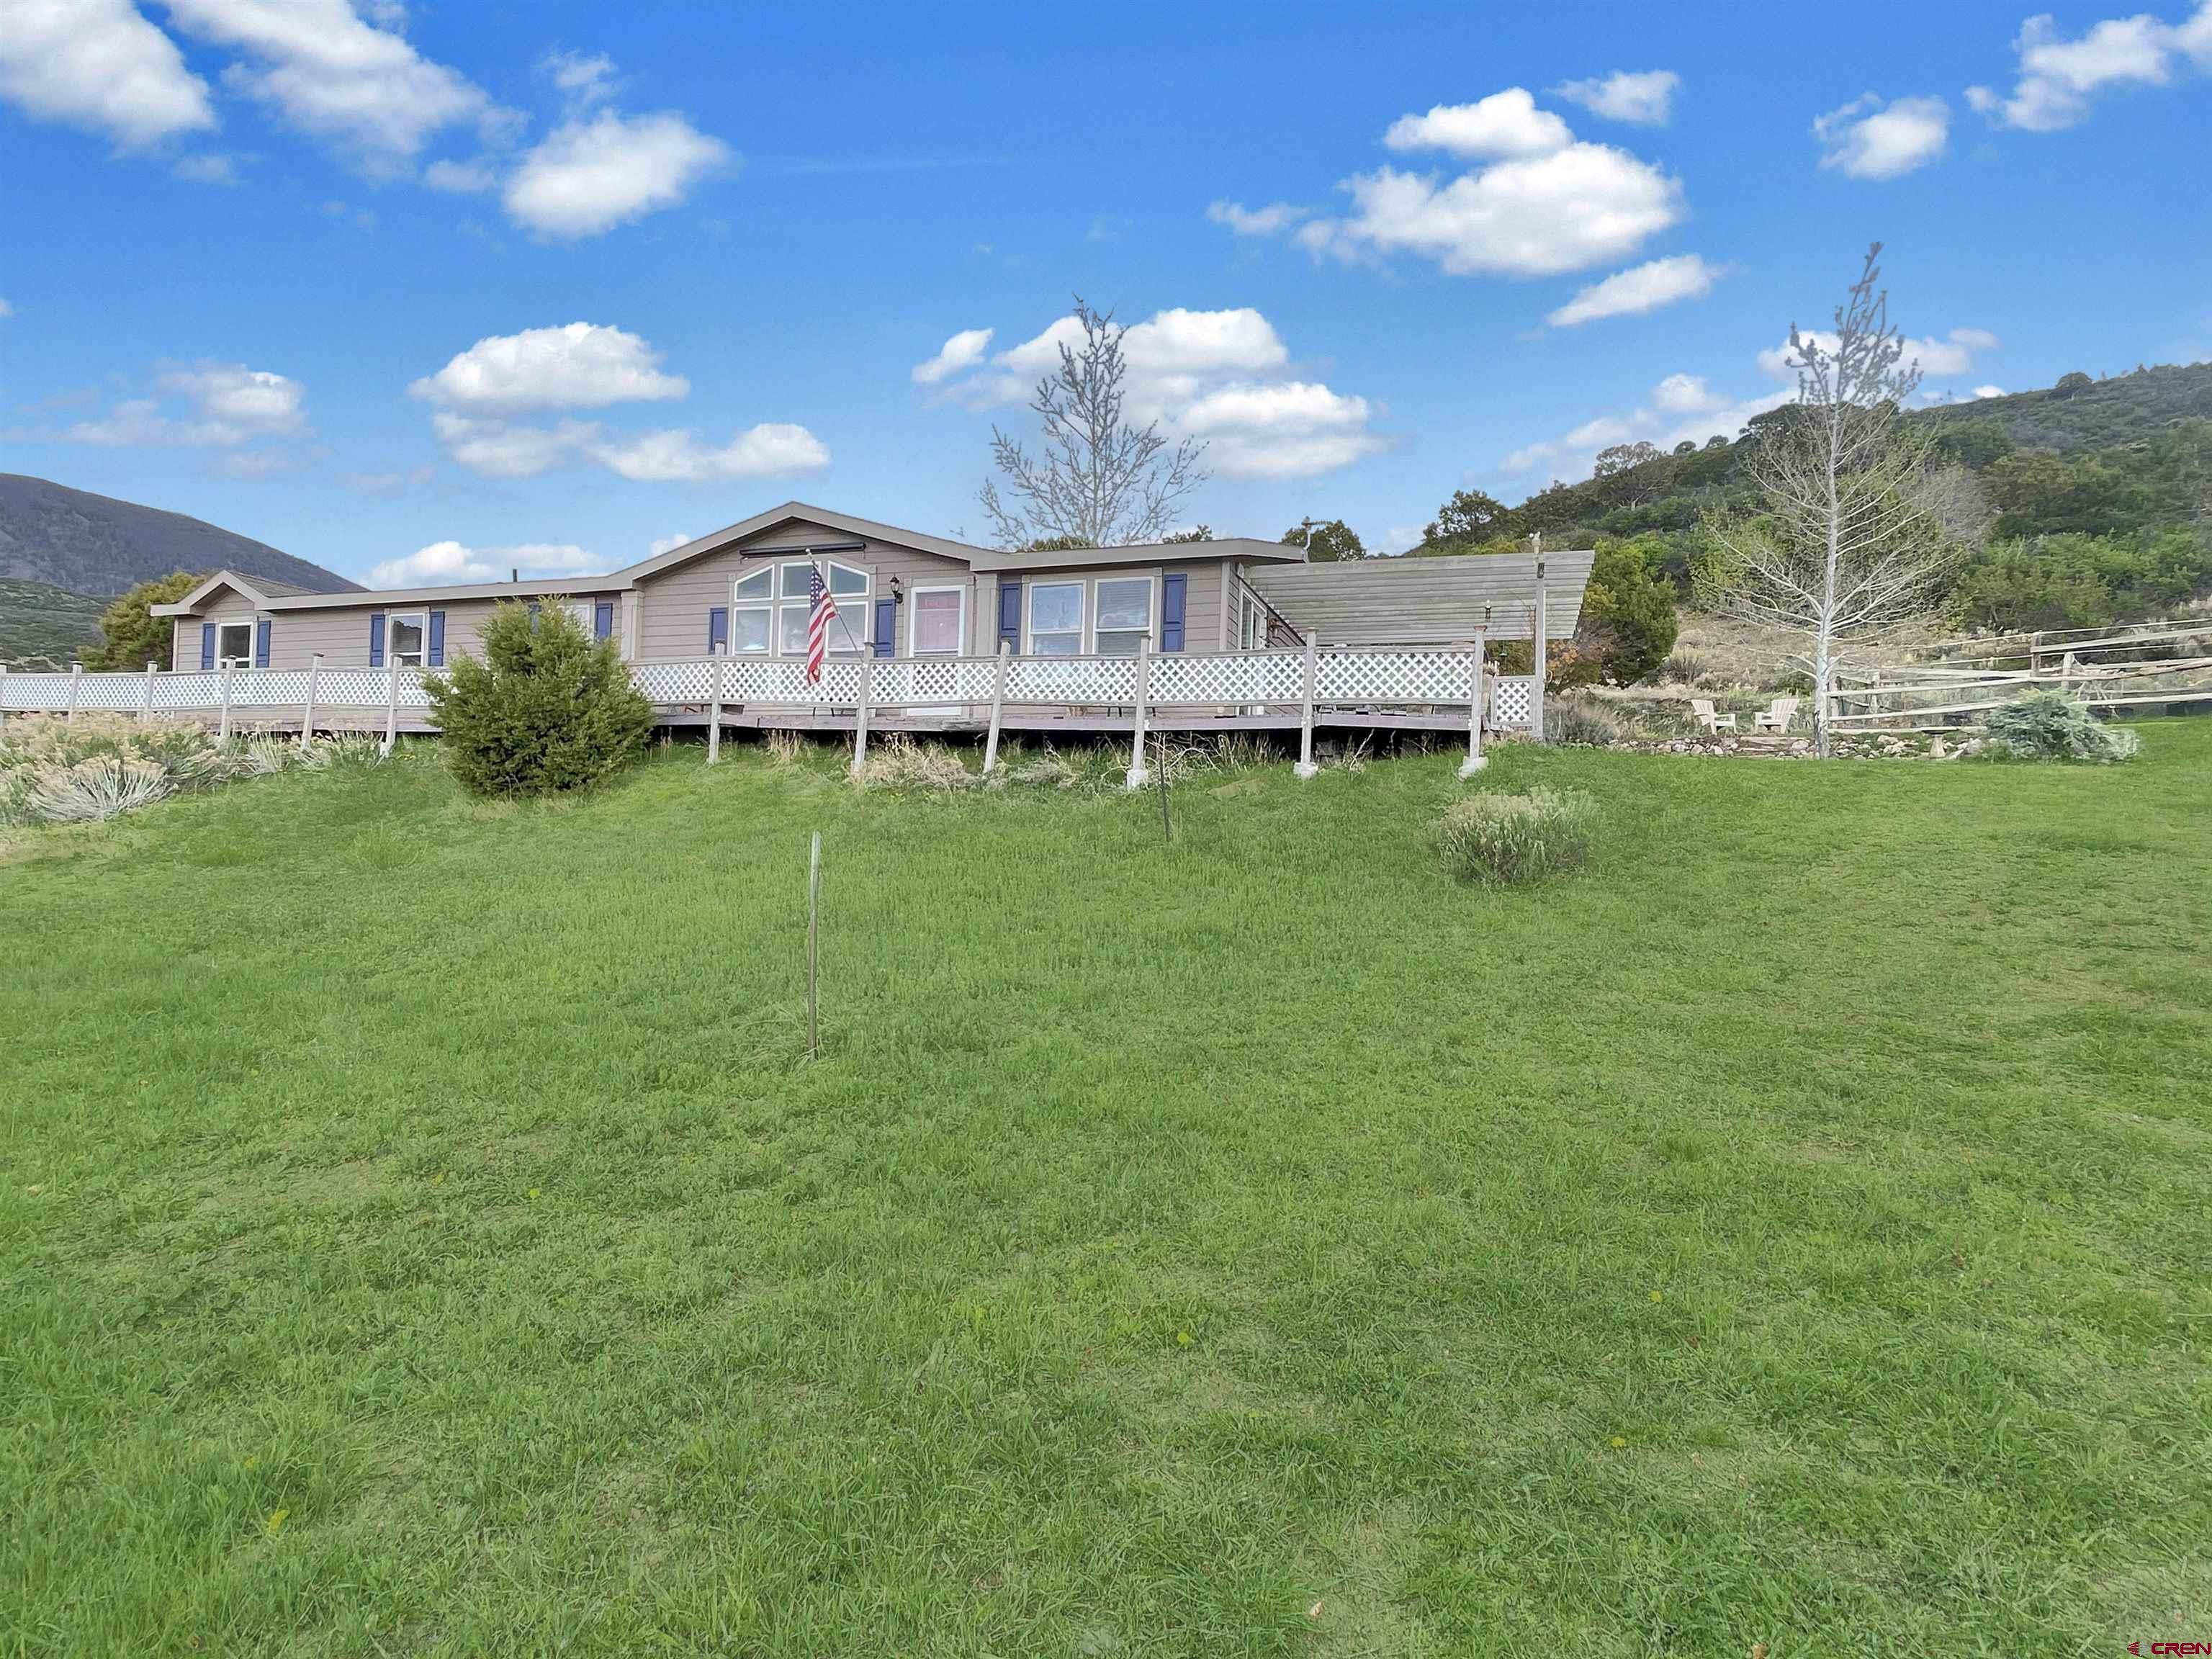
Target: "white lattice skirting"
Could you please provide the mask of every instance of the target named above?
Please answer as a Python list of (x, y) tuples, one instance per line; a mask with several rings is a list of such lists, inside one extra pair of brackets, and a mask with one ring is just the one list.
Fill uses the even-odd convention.
[[(1073, 711), (1144, 708), (1160, 720), (1179, 713), (1229, 715), (1241, 709), (1317, 710), (1328, 715), (1466, 711), (1474, 696), (1475, 659), (1472, 650), (1340, 648), (1122, 657), (1098, 656), (833, 659), (811, 684), (799, 661), (730, 657), (634, 664), (631, 672), (641, 691), (659, 708), (845, 714), (863, 707), (879, 713), (974, 713), (989, 706)], [(295, 722), (314, 710), (384, 710), (418, 725), (429, 705), (420, 670), (325, 668), (307, 670), (233, 670), (222, 673), (0, 673), (0, 714), (104, 710), (155, 716), (222, 713), (248, 724)], [(1532, 681), (1527, 677), (1493, 677), (1488, 725), (1499, 729), (1528, 728), (1532, 717)]]

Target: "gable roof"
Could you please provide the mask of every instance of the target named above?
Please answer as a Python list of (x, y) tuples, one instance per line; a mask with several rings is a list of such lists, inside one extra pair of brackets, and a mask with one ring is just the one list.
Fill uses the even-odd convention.
[(227, 586), (252, 601), (257, 606), (264, 605), (270, 598), (307, 591), (289, 585), (251, 580), (227, 568), (214, 573), (178, 601), (149, 607), (150, 616), (171, 616), (189, 614), (198, 608), (217, 589)]
[(1304, 547), (1248, 538), (1222, 538), (1201, 542), (1160, 543), (1060, 550), (1046, 553), (976, 550), (971, 568), (980, 571), (1043, 570), (1126, 564), (1148, 564), (1223, 558), (1255, 563), (1304, 563), (1308, 556)]
[(882, 541), (933, 553), (974, 566), (978, 559), (990, 556), (989, 550), (861, 518), (793, 500), (613, 573), (626, 583), (651, 578), (675, 567), (719, 550), (787, 522), (798, 521), (821, 525), (859, 538)]

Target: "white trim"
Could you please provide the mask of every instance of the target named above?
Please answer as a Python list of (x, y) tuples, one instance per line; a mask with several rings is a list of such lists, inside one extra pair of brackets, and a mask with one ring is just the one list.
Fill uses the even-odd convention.
[[(234, 668), (250, 670), (253, 667), (254, 635), (258, 617), (249, 617), (242, 622), (209, 618), (215, 627), (215, 669), (220, 670)], [(235, 656), (226, 655), (223, 647), (225, 629), (242, 627), (247, 635), (244, 653)]]
[[(1101, 609), (1098, 590), (1102, 583), (1144, 581), (1147, 588), (1146, 626), (1138, 630), (1118, 628), (1103, 631), (1119, 633), (1138, 632), (1140, 641), (1156, 646), (1159, 637), (1159, 610), (1164, 586), (1157, 571), (1092, 577), (1091, 654), (1100, 654), (1097, 639), (1100, 631), (1097, 623)], [(1133, 657), (1135, 651), (1125, 653)]]
[[(429, 643), (429, 609), (386, 611), (384, 667), (387, 669), (396, 666), (425, 669), (428, 667)], [(396, 644), (396, 624), (403, 620), (415, 622), (421, 629), (422, 648), (416, 654), (420, 660), (413, 664), (404, 663)]]
[[(1091, 610), (1089, 581), (1079, 576), (1048, 581), (1025, 580), (1024, 586), (1023, 641), (1024, 655), (1062, 654), (1088, 655), (1088, 629)], [(1035, 645), (1034, 611), (1036, 594), (1042, 588), (1073, 587), (1080, 596), (1080, 612), (1075, 631), (1077, 641), (1075, 651), (1068, 653), (1047, 653), (1037, 651)], [(1057, 629), (1046, 631), (1058, 635), (1069, 630)]]
[[(737, 659), (803, 660), (805, 649), (787, 654), (781, 649), (781, 612), (788, 607), (805, 608), (806, 597), (786, 598), (782, 592), (782, 571), (785, 566), (819, 566), (839, 605), (836, 627), (842, 631), (847, 644), (830, 647), (829, 656), (861, 659), (872, 655), (872, 602), (874, 599), (874, 569), (826, 556), (792, 557), (793, 550), (764, 550), (745, 555), (748, 561), (758, 557), (765, 562), (747, 568), (742, 564), (732, 573), (727, 584), (729, 624), (727, 654)], [(738, 615), (744, 611), (763, 612), (768, 618), (768, 649), (764, 652), (738, 651), (735, 646)], [(736, 593), (738, 580), (755, 579), (765, 571), (769, 576), (769, 598), (740, 600)], [(832, 572), (837, 568), (860, 578), (864, 586), (856, 592), (836, 593)], [(860, 610), (862, 627), (855, 633), (848, 611)]]
[[(968, 585), (933, 583), (905, 586), (909, 615), (906, 656), (958, 657), (968, 653), (969, 605)], [(959, 611), (955, 647), (950, 652), (921, 653), (918, 647), (919, 629), (919, 607), (915, 603), (923, 593), (952, 592), (958, 598)]]

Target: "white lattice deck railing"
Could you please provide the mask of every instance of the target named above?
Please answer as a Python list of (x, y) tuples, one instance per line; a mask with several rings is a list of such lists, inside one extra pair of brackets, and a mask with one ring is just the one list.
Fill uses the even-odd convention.
[[(1468, 709), (1474, 694), (1475, 653), (1469, 649), (1347, 648), (1148, 655), (832, 659), (811, 684), (799, 660), (724, 657), (634, 664), (630, 672), (641, 691), (659, 708), (850, 714), (864, 706), (875, 713), (978, 713), (988, 707), (1082, 712), (1145, 708), (1156, 723), (1179, 712), (1232, 716), (1240, 711), (1403, 712)], [(133, 673), (0, 672), (0, 714), (113, 711), (155, 716), (222, 713), (249, 724), (309, 720), (318, 711), (380, 710), (418, 724), (429, 705), (419, 669), (328, 668)], [(1527, 727), (1533, 719), (1532, 682), (1526, 677), (1492, 678), (1488, 724), (1499, 728)]]

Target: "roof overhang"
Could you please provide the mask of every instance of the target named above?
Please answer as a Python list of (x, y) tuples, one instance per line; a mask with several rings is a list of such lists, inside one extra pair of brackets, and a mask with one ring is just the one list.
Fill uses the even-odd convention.
[(1304, 547), (1248, 538), (1226, 538), (1205, 541), (1133, 544), (1029, 553), (975, 549), (972, 564), (975, 570), (993, 572), (1036, 571), (1109, 566), (1226, 560), (1249, 563), (1303, 564), (1308, 556)]
[(851, 539), (842, 542), (815, 540), (778, 545), (772, 550), (785, 552), (854, 550), (866, 541), (878, 541), (924, 551), (978, 568), (977, 560), (989, 556), (988, 550), (868, 520), (793, 500), (614, 573), (625, 585), (647, 580), (692, 560), (722, 550), (793, 522), (822, 526)]
[(1595, 555), (1590, 550), (1548, 550), (1541, 554), (1468, 555), (1431, 557), (1398, 556), (1266, 568), (1250, 572), (1249, 584), (1294, 626), (1332, 645), (1443, 644), (1471, 640), (1478, 626), (1492, 639), (1531, 639), (1540, 580), (1544, 589), (1547, 639), (1564, 639), (1574, 634)]
[(250, 580), (224, 568), (208, 577), (178, 602), (149, 606), (149, 615), (167, 617), (193, 614), (217, 590), (227, 586), (260, 607), (267, 607), (279, 601), (252, 585)]

